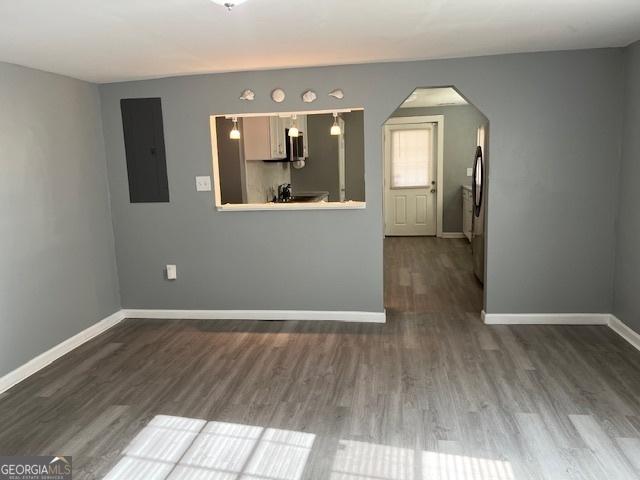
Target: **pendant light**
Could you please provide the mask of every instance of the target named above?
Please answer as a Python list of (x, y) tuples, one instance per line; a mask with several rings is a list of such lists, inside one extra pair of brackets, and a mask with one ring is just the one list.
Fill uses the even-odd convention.
[(336, 136), (341, 135), (342, 131), (340, 126), (338, 123), (338, 113), (334, 111), (333, 115), (334, 119), (333, 124), (331, 127), (330, 132), (331, 135)]
[(299, 135), (299, 131), (296, 125), (296, 116), (294, 113), (292, 116), (292, 125), (288, 132), (289, 137), (298, 137)]
[(241, 138), (241, 134), (239, 128), (238, 130), (237, 117), (233, 117), (232, 119), (233, 123), (233, 127), (231, 131), (230, 130), (229, 138), (233, 140), (238, 140)]
[(214, 3), (225, 7), (230, 11), (236, 6), (237, 6), (245, 2), (247, 0), (210, 0)]

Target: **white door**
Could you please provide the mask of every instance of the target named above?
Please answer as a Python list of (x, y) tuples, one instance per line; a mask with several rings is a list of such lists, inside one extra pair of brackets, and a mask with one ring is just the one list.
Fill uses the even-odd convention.
[(437, 183), (436, 142), (436, 123), (419, 123), (413, 124), (405, 123), (403, 124), (389, 124), (385, 126), (385, 236), (435, 236), (437, 232), (436, 216), (437, 212), (437, 204), (436, 187)]

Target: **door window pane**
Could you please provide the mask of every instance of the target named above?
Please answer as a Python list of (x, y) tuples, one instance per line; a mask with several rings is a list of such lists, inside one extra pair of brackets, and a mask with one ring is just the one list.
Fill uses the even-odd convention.
[(429, 185), (428, 172), (433, 153), (433, 147), (432, 128), (423, 128), (419, 129), (399, 129), (391, 131), (391, 188), (406, 187), (425, 187)]

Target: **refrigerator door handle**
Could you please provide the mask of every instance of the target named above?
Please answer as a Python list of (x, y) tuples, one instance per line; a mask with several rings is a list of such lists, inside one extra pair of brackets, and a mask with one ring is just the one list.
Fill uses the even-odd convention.
[(477, 218), (480, 215), (483, 198), (483, 159), (482, 146), (477, 146), (476, 151), (473, 170), (472, 185), (472, 193), (473, 197), (474, 213)]

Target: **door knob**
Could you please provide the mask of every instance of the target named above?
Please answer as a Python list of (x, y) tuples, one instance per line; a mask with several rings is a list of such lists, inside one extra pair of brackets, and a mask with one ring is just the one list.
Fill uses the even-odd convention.
[(431, 193), (435, 193), (436, 191), (435, 187), (434, 189), (431, 189)]

